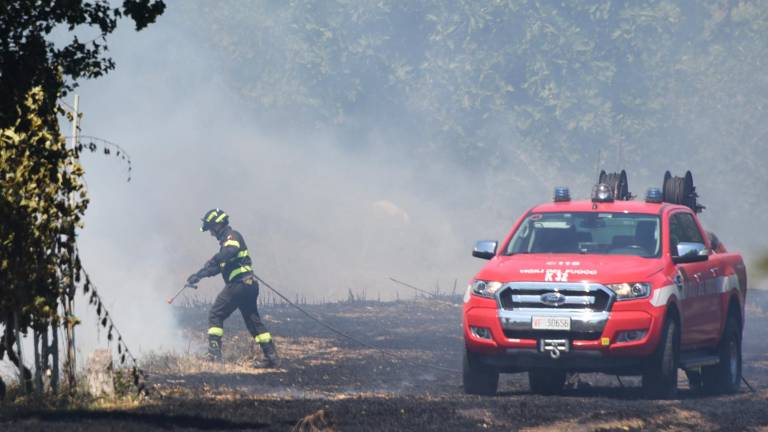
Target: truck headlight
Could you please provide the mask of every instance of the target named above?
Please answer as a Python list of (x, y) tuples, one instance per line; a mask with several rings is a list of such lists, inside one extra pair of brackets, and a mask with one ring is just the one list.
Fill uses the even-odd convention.
[(605, 284), (608, 288), (615, 292), (618, 300), (623, 300), (643, 298), (649, 296), (651, 289), (651, 285), (648, 283), (633, 282), (634, 283)]
[(471, 285), (473, 293), (480, 296), (488, 298), (492, 298), (497, 291), (502, 287), (502, 283), (497, 281), (493, 281), (475, 280)]

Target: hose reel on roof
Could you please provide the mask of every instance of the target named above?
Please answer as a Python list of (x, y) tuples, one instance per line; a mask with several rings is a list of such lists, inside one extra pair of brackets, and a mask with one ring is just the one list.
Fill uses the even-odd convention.
[(700, 213), (705, 207), (697, 202), (698, 195), (694, 186), (691, 172), (687, 170), (684, 177), (673, 177), (669, 171), (665, 171), (662, 189), (663, 193), (663, 201), (665, 202), (687, 206), (697, 213)]
[(631, 200), (633, 196), (628, 189), (628, 179), (625, 169), (618, 173), (608, 173), (604, 170), (601, 170), (598, 180), (598, 184), (607, 184), (611, 191), (615, 200)]

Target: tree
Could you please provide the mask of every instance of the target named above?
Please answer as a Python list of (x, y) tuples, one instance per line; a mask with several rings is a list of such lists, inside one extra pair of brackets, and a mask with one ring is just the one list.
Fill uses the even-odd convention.
[[(76, 257), (74, 229), (79, 224), (88, 202), (81, 177), (83, 172), (77, 161), (76, 150), (67, 149), (59, 133), (56, 115), (44, 109), (45, 94), (38, 86), (31, 90), (20, 111), (22, 115), (13, 128), (0, 129), (0, 217), (4, 220), (0, 233), (0, 318), (4, 331), (0, 345), (0, 359), (6, 354), (20, 368), (25, 379), (32, 379), (12, 349), (14, 343), (27, 328), (32, 328), (38, 336), (52, 326), (56, 328), (64, 320), (75, 318), (58, 316), (58, 301), (73, 294), (65, 289), (73, 274), (79, 274), (79, 261)], [(46, 343), (41, 352), (46, 354), (56, 352)]]
[[(488, 185), (553, 184), (565, 175), (593, 183), (597, 165), (610, 171), (628, 167), (631, 174), (655, 175), (659, 182), (664, 170), (705, 172), (716, 191), (704, 199), (734, 216), (749, 214), (747, 209), (766, 204), (756, 193), (736, 205), (710, 201), (710, 196), (730, 197), (729, 190), (742, 185), (720, 180), (747, 171), (750, 184), (766, 184), (768, 172), (760, 167), (768, 132), (764, 121), (768, 104), (768, 76), (763, 72), (768, 54), (768, 3), (754, 0), (654, 1), (616, 0), (428, 0), (413, 2), (386, 0), (325, 0), (235, 0), (225, 3), (185, 3), (186, 21), (190, 23), (200, 44), (210, 44), (230, 72), (228, 82), (262, 119), (282, 115), (281, 121), (265, 121), (265, 125), (300, 121), (334, 127), (350, 146), (364, 146), (370, 130), (375, 130), (392, 145), (403, 145), (403, 153), (450, 157), (488, 179)], [(514, 202), (518, 189), (493, 187), (494, 203)], [(663, 166), (659, 173), (637, 173), (647, 166)]]
[[(200, 42), (212, 45), (231, 71), (230, 81), (257, 110), (301, 112), (318, 121), (341, 125), (383, 113), (419, 118), (405, 125), (427, 125), (432, 139), (471, 160), (485, 149), (510, 146), (482, 130), (497, 123), (529, 142), (534, 149), (541, 145), (566, 162), (586, 152), (592, 157), (597, 146), (611, 152), (623, 144), (625, 162), (639, 158), (638, 141), (657, 141), (686, 118), (669, 114), (682, 106), (689, 116), (696, 106), (711, 106), (716, 95), (721, 103), (730, 95), (761, 88), (760, 59), (764, 58), (768, 6), (759, 2), (709, 0), (695, 3), (673, 0), (647, 2), (623, 1), (433, 0), (406, 3), (388, 0), (315, 2), (310, 0), (238, 0), (222, 4), (190, 3), (183, 6)], [(722, 82), (729, 75), (738, 79)]]
[[(0, 322), (3, 332), (0, 342), (0, 359), (7, 355), (19, 369), (23, 384), (30, 387), (33, 376), (21, 359), (20, 336), (32, 329), (34, 333), (36, 382), (42, 387), (41, 371), (51, 366), (54, 371), (53, 386), (57, 385), (58, 356), (57, 329), (62, 323), (73, 327), (78, 319), (71, 315), (59, 316), (59, 305), (73, 298), (76, 285), (83, 273), (76, 245), (75, 229), (79, 226), (88, 203), (79, 157), (80, 147), (68, 148), (59, 130), (58, 115), (62, 113), (57, 104), (59, 98), (75, 87), (79, 79), (99, 77), (115, 67), (114, 62), (106, 55), (106, 36), (116, 29), (118, 19), (124, 16), (132, 18), (138, 31), (153, 22), (165, 10), (163, 0), (124, 0), (121, 8), (111, 8), (108, 1), (48, 1), (18, 0), (0, 2), (0, 218), (3, 222), (0, 226)], [(82, 43), (76, 35), (64, 47), (56, 47), (49, 38), (57, 26), (65, 26), (70, 32), (83, 27), (96, 28), (99, 37)], [(85, 290), (90, 289), (86, 273)]]
[[(121, 8), (112, 8), (108, 0), (82, 1), (15, 0), (0, 2), (0, 128), (5, 128), (15, 124), (18, 118), (17, 108), (23, 105), (30, 91), (36, 87), (42, 88), (45, 96), (43, 107), (50, 112), (54, 111), (57, 99), (75, 86), (80, 78), (97, 78), (116, 67), (111, 58), (104, 56), (107, 50), (106, 37), (116, 29), (118, 19), (124, 16), (132, 18), (138, 31), (153, 22), (166, 8), (162, 0), (124, 0)], [(64, 27), (73, 34), (71, 41), (64, 46), (58, 47), (50, 40), (52, 31)], [(73, 31), (83, 28), (95, 28), (99, 36), (87, 41), (81, 41)]]

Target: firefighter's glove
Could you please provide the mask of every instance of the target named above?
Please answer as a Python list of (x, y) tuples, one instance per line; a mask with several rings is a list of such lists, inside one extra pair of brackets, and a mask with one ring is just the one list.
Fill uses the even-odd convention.
[(186, 282), (187, 286), (197, 289), (196, 285), (201, 279), (197, 274), (197, 273), (194, 274), (188, 277)]

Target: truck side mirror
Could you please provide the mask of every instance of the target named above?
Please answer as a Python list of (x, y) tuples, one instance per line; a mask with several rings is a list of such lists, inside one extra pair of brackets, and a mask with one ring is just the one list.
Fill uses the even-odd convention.
[(674, 263), (687, 263), (705, 261), (708, 259), (709, 251), (703, 243), (691, 242), (681, 242), (677, 244), (677, 256), (673, 256), (672, 259)]
[(475, 257), (483, 259), (489, 259), (493, 258), (496, 254), (496, 250), (498, 245), (498, 241), (477, 241), (473, 250), (472, 255)]

